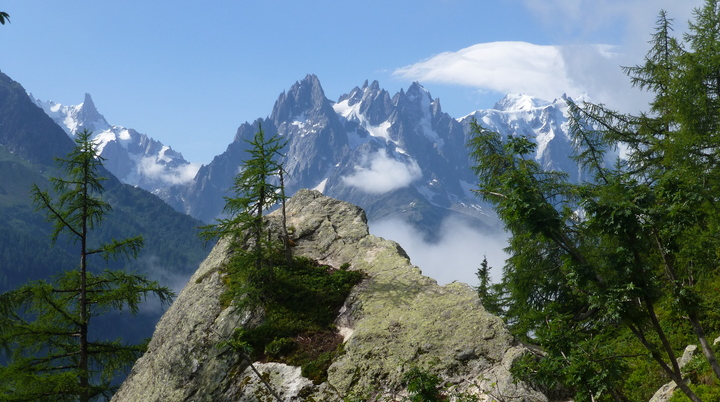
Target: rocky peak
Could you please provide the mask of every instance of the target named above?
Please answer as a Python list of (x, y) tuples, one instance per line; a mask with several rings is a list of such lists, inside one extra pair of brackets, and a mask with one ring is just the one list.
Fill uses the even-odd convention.
[(411, 106), (418, 107), (422, 107), (430, 104), (431, 100), (431, 95), (422, 85), (417, 82), (413, 82), (406, 92), (398, 98), (398, 107), (407, 107)]
[(275, 104), (270, 118), (278, 125), (286, 121), (291, 121), (299, 119), (304, 113), (315, 112), (328, 109), (332, 110), (330, 103), (325, 96), (324, 92), (317, 76), (308, 74), (303, 80), (295, 83), (288, 91), (281, 94)]
[(253, 370), (257, 370), (283, 401), (311, 400), (340, 401), (352, 395), (367, 401), (400, 400), (408, 395), (401, 381), (402, 374), (415, 367), (435, 373), (455, 391), (476, 395), (482, 399), (495, 395), (531, 402), (547, 401), (546, 397), (512, 378), (509, 370), (515, 360), (528, 351), (513, 339), (500, 319), (487, 313), (482, 307), (474, 290), (467, 285), (458, 283), (440, 286), (414, 266), (398, 243), (369, 235), (364, 212), (359, 208), (310, 190), (301, 190), (287, 202), (288, 225), (294, 227), (294, 255), (305, 256), (335, 267), (348, 263), (352, 269), (365, 271), (367, 278), (353, 289), (336, 321), (338, 331), (344, 338), (344, 353), (331, 364), (326, 382), (317, 385), (302, 376), (299, 368), (277, 363), (248, 362), (232, 349), (217, 346), (230, 336), (236, 327), (256, 324), (260, 318), (251, 312), (224, 307), (220, 299), (224, 287), (221, 269), (230, 252), (230, 245), (225, 240), (218, 243), (159, 322), (147, 351), (136, 363), (129, 376), (112, 400), (116, 402), (243, 401), (273, 400)]
[(388, 120), (393, 108), (392, 100), (388, 92), (380, 88), (378, 81), (374, 81), (370, 86), (365, 85), (363, 88), (362, 96), (360, 100), (361, 104), (358, 110), (360, 114), (364, 116), (368, 123), (372, 125), (378, 125)]
[(74, 107), (76, 109), (70, 111), (69, 115), (76, 123), (73, 133), (86, 129), (96, 133), (110, 128), (109, 124), (104, 117), (104, 116), (99, 113), (89, 93), (85, 93), (84, 99), (83, 103)]

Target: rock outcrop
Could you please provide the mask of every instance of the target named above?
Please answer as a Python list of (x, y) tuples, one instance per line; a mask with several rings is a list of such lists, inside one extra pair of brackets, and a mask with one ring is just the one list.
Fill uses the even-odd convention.
[(260, 318), (255, 314), (224, 307), (220, 300), (223, 289), (222, 267), (228, 256), (228, 242), (219, 242), (160, 321), (146, 353), (137, 361), (128, 378), (113, 398), (112, 402), (161, 401), (271, 401), (276, 399), (255, 373), (256, 369), (284, 401), (398, 400), (407, 393), (401, 382), (402, 374), (414, 366), (437, 374), (451, 392), (478, 395), (480, 400), (548, 401), (545, 396), (520, 382), (514, 382), (509, 370), (516, 358), (527, 350), (515, 342), (501, 320), (483, 310), (474, 290), (467, 285), (458, 283), (440, 286), (411, 264), (406, 254), (398, 244), (369, 234), (364, 213), (359, 207), (327, 197), (316, 191), (302, 190), (287, 202), (288, 225), (294, 228), (295, 254), (309, 257), (335, 267), (345, 264), (367, 273), (367, 278), (353, 289), (336, 321), (339, 332), (343, 335), (345, 352), (335, 360), (328, 371), (328, 381), (318, 385), (303, 377), (298, 368), (278, 363), (249, 363), (233, 350), (217, 346), (239, 326), (255, 324)]

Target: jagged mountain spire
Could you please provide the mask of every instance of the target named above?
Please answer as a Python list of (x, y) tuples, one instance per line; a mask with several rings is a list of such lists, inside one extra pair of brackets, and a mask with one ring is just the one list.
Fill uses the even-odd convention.
[[(468, 119), (474, 117), (505, 135), (523, 134), (539, 140), (539, 156), (544, 166), (565, 169), (571, 165), (566, 161), (570, 148), (561, 127), (564, 121), (562, 104), (521, 96), (510, 96), (499, 102), (495, 112), (484, 111), (464, 119), (455, 119), (442, 111), (439, 99), (433, 99), (428, 90), (417, 81), (392, 96), (375, 80), (367, 80), (334, 102), (328, 99), (316, 75), (309, 74), (278, 96), (270, 117), (242, 124), (226, 151), (200, 170), (191, 170), (179, 154), (133, 130), (113, 128), (104, 138), (112, 139), (103, 148), (115, 161), (107, 161), (128, 182), (136, 184), (139, 176), (132, 160), (140, 160), (156, 174), (174, 180), (154, 191), (176, 208), (208, 223), (222, 213), (223, 197), (246, 154), (245, 140), (252, 137), (260, 120), (266, 132), (282, 135), (287, 142), (285, 166), (287, 174), (288, 195), (301, 188), (319, 188), (328, 195), (358, 204), (366, 208), (371, 219), (397, 214), (417, 224), (426, 232), (436, 231), (445, 217), (456, 213), (478, 217), (479, 200), (469, 191), (474, 180), (467, 153)], [(88, 93), (77, 114), (81, 118), (78, 125), (103, 119)], [(183, 174), (184, 181), (177, 176), (167, 175), (169, 169)], [(49, 114), (61, 104), (46, 108)], [(509, 113), (522, 108), (524, 115)]]
[(85, 129), (93, 132), (93, 139), (97, 144), (100, 155), (106, 159), (105, 167), (122, 181), (157, 194), (161, 193), (165, 188), (192, 180), (199, 166), (186, 161), (180, 153), (140, 132), (122, 126), (110, 125), (98, 110), (90, 94), (86, 93), (82, 104), (66, 106), (50, 101), (33, 100), (40, 108), (71, 136)]
[(309, 73), (303, 80), (295, 83), (288, 91), (281, 94), (275, 104), (270, 119), (277, 123), (277, 122), (295, 119), (301, 113), (305, 111), (311, 111), (325, 109), (327, 110), (330, 106), (317, 76)]
[(86, 129), (93, 132), (98, 132), (106, 130), (110, 127), (104, 116), (99, 113), (89, 93), (85, 93), (83, 104), (76, 106), (75, 113), (75, 119), (78, 123), (72, 132), (77, 132)]

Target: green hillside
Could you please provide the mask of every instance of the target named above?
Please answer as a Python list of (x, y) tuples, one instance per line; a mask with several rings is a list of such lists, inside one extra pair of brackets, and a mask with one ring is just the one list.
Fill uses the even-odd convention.
[[(41, 109), (34, 105), (21, 85), (0, 72), (0, 292), (12, 289), (31, 280), (46, 279), (62, 271), (76, 268), (79, 261), (79, 246), (61, 238), (53, 245), (50, 240), (51, 226), (46, 222), (44, 212), (35, 211), (30, 191), (34, 183), (42, 189), (52, 189), (48, 177), (60, 175), (54, 158), (65, 157), (72, 147), (72, 140)], [(212, 244), (205, 245), (197, 236), (198, 228), (202, 223), (184, 214), (177, 212), (157, 197), (143, 190), (123, 184), (105, 170), (101, 175), (108, 179), (103, 184), (106, 190), (103, 196), (113, 208), (97, 230), (90, 234), (91, 242), (103, 242), (142, 235), (146, 243), (137, 260), (129, 262), (107, 262), (99, 257), (90, 261), (90, 270), (125, 268), (145, 275), (176, 291), (180, 290), (208, 253)], [(150, 336), (161, 312), (152, 302), (138, 317), (114, 317), (103, 326), (101, 333), (129, 340)]]

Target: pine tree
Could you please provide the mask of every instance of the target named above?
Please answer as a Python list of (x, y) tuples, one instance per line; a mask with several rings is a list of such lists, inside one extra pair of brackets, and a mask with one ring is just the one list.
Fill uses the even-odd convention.
[[(512, 235), (510, 243), (511, 256), (505, 268), (505, 279), (512, 302), (507, 312), (518, 334), (542, 345), (546, 352), (539, 365), (530, 365), (525, 373), (549, 387), (569, 387), (575, 390), (575, 400), (623, 400), (622, 383), (628, 375), (627, 356), (615, 349), (615, 339), (627, 330), (656, 364), (693, 402), (701, 400), (685, 379), (677, 361), (678, 353), (692, 337), (699, 343), (711, 374), (720, 380), (720, 367), (707, 337), (707, 328), (720, 331), (708, 314), (718, 308), (718, 295), (705, 289), (705, 283), (718, 281), (720, 212), (716, 206), (720, 185), (720, 115), (720, 13), (717, 0), (709, 0), (698, 10), (682, 43), (672, 37), (672, 23), (662, 11), (644, 64), (625, 69), (635, 85), (654, 94), (649, 112), (635, 116), (617, 112), (600, 105), (570, 103), (571, 127), (578, 163), (594, 177), (592, 182), (572, 184), (561, 173), (544, 171), (533, 159), (534, 144), (522, 137), (503, 139), (475, 123), (471, 147), (480, 183), (479, 193), (492, 204)], [(611, 161), (607, 153), (619, 147), (627, 151), (627, 158)]]
[(115, 388), (110, 384), (113, 377), (130, 366), (144, 350), (144, 345), (127, 345), (118, 340), (109, 341), (94, 338), (91, 334), (93, 318), (113, 312), (128, 311), (133, 314), (137, 313), (140, 302), (153, 294), (163, 303), (169, 303), (173, 292), (142, 276), (123, 272), (98, 269), (89, 262), (99, 259), (135, 258), (143, 244), (142, 236), (98, 245), (92, 234), (112, 207), (102, 199), (104, 177), (100, 176), (102, 161), (88, 131), (76, 134), (76, 146), (66, 159), (60, 159), (59, 163), (66, 173), (67, 178), (52, 178), (55, 197), (35, 186), (33, 190), (36, 205), (47, 213), (48, 220), (53, 224), (52, 241), (67, 240), (79, 246), (79, 269), (64, 272), (47, 281), (37, 281), (0, 295), (0, 345), (4, 353), (0, 374), (0, 401), (88, 401), (110, 396)]

